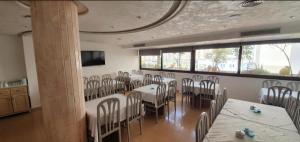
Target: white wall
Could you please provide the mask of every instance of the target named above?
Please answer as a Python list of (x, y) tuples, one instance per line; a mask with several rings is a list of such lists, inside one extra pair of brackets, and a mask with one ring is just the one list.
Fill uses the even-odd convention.
[(26, 71), (25, 66), (24, 55), (22, 45), (22, 41), (21, 37), (17, 36), (5, 35), (0, 35), (0, 81), (3, 80), (9, 81), (11, 80), (20, 79), (26, 77)]
[[(222, 89), (220, 90), (223, 90), (224, 86), (227, 89), (229, 98), (231, 98), (249, 101), (254, 102), (259, 102), (259, 94), (262, 84), (262, 82), (266, 79), (254, 78), (243, 77), (227, 76), (218, 76), (220, 79), (220, 86)], [(174, 73), (176, 74), (176, 78), (178, 85), (178, 89), (181, 90), (181, 82), (183, 78), (188, 78), (186, 77), (192, 78), (193, 74), (185, 73)], [(153, 71), (143, 70), (144, 74), (146, 73), (155, 74), (159, 74), (159, 72), (157, 71)], [(288, 81), (280, 81), (284, 84), (288, 83), (286, 82)], [(206, 76), (208, 75), (204, 75), (202, 76)]]
[[(110, 73), (115, 73), (120, 70), (125, 71), (130, 71), (134, 69), (138, 69), (138, 52), (135, 50), (124, 49), (118, 46), (86, 41), (81, 41), (81, 50), (97, 50), (105, 52), (105, 65), (97, 66), (83, 67), (83, 76), (100, 75)], [(22, 35), (24, 47), (25, 59), (27, 74), (29, 87), (29, 91), (31, 99), (33, 108), (41, 106), (39, 93), (37, 76), (35, 60), (33, 44), (32, 37), (32, 33)]]

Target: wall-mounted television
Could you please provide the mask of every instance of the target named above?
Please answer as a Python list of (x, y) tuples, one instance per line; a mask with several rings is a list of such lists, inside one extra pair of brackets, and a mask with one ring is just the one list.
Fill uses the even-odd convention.
[(105, 65), (105, 55), (104, 51), (81, 51), (82, 66), (92, 66), (101, 65)]

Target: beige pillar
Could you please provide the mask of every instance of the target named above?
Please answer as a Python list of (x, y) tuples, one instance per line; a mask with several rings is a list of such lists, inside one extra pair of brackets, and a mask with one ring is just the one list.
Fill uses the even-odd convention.
[(45, 130), (47, 134), (47, 140), (50, 142), (86, 142), (85, 109), (84, 104), (82, 72), (80, 52), (78, 18), (78, 13), (77, 6), (71, 1), (32, 1), (31, 4), (33, 38), (37, 69), (39, 89), (40, 91)]

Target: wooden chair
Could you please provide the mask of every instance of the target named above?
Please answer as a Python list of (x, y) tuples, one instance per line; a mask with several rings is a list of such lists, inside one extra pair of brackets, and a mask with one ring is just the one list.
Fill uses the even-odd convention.
[[(87, 90), (89, 90), (89, 94), (91, 92), (98, 94), (97, 95), (99, 94), (99, 91), (98, 91), (101, 86), (100, 83), (100, 81), (96, 80), (90, 80), (88, 81), (86, 86), (87, 86), (84, 92), (85, 93), (87, 93)], [(98, 96), (95, 98), (100, 97)], [(86, 96), (88, 95), (86, 94), (85, 94)]]
[(262, 88), (269, 88), (273, 86), (280, 86), (281, 84), (281, 82), (277, 80), (264, 80), (262, 83)]
[(210, 80), (216, 83), (217, 84), (221, 83), (220, 82), (220, 81), (219, 77), (215, 76), (207, 76), (207, 80)]
[(300, 133), (300, 108), (297, 108), (296, 110), (294, 122), (295, 125), (298, 130), (299, 135)]
[(132, 82), (131, 80), (129, 87), (130, 85), (129, 89), (130, 87), (129, 91), (131, 91), (142, 86), (143, 85), (141, 81), (139, 80), (133, 80)]
[(268, 92), (266, 102), (266, 104), (282, 107), (285, 107), (286, 104), (285, 99), (288, 99), (292, 94), (292, 90), (289, 88), (281, 86), (273, 86), (268, 88)]
[(98, 89), (94, 89), (93, 88), (89, 89), (84, 89), (84, 91), (85, 101), (89, 101), (94, 99), (97, 98), (98, 94)]
[(211, 101), (211, 100), (215, 99), (216, 94), (215, 93), (215, 82), (211, 80), (202, 80), (200, 83), (200, 99), (199, 97), (200, 101), (200, 107), (203, 107), (201, 106), (202, 104), (202, 100), (207, 100)]
[(194, 81), (192, 79), (188, 78), (183, 78), (182, 81), (182, 99), (181, 104), (183, 108), (183, 103), (185, 98), (186, 99), (186, 103), (192, 100), (191, 99), (193, 96), (194, 98)]
[(149, 85), (153, 83), (152, 75), (150, 74), (145, 74), (143, 81), (143, 85)]
[(297, 82), (295, 81), (291, 82), (289, 82), (287, 83), (287, 87), (291, 89), (293, 91), (300, 91), (300, 83), (298, 80)]
[(115, 88), (114, 92), (116, 93), (120, 93), (125, 94), (125, 90), (126, 92), (125, 87), (125, 82), (124, 77), (119, 76), (115, 78), (115, 83), (114, 90)]
[(142, 130), (143, 116), (142, 99), (142, 94), (139, 92), (129, 92), (131, 93), (127, 96), (126, 107), (126, 117), (128, 136), (128, 142), (132, 141), (131, 140), (130, 129), (130, 124), (134, 121), (138, 120), (139, 121), (140, 129), (140, 134), (142, 134)]
[[(83, 77), (83, 86), (85, 90), (87, 87), (87, 83), (89, 79), (88, 77)], [(1, 87), (1, 86), (0, 85), (0, 87)]]
[(102, 80), (105, 79), (112, 79), (111, 75), (109, 74), (105, 74), (103, 75), (102, 76)]
[(168, 108), (168, 118), (169, 116), (169, 108), (170, 102), (173, 102), (174, 104), (175, 114), (176, 112), (176, 96), (177, 84), (176, 80), (172, 80), (174, 81), (170, 81), (168, 84), (168, 88), (167, 93), (166, 103)]
[(158, 111), (160, 108), (164, 108), (166, 99), (165, 93), (166, 95), (166, 84), (161, 84), (157, 87), (156, 94), (156, 100), (155, 104), (147, 102), (143, 103), (145, 104), (145, 108), (150, 111), (154, 111), (156, 114), (156, 123), (158, 123)]
[(209, 123), (208, 116), (206, 112), (202, 112), (200, 116), (200, 117), (197, 122), (195, 131), (196, 135), (196, 142), (202, 142), (205, 136), (208, 132), (209, 128)]
[(193, 80), (199, 82), (203, 80), (205, 78), (201, 75), (198, 74), (194, 75), (192, 77)]
[(97, 75), (93, 75), (89, 77), (89, 80), (95, 80), (100, 81), (102, 79)]
[(123, 72), (122, 71), (118, 71), (118, 76), (122, 77), (123, 76)]
[(292, 96), (288, 98), (285, 108), (286, 108), (286, 110), (292, 119), (293, 121), (295, 118), (297, 108), (300, 108), (300, 103), (299, 105), (300, 101), (300, 92), (299, 90), (297, 97), (298, 98), (295, 98)]
[(109, 98), (100, 102), (97, 107), (97, 122), (98, 134), (98, 138), (99, 142), (102, 142), (104, 138), (116, 132), (118, 133), (119, 141), (120, 142), (121, 142), (121, 136), (120, 117), (120, 102), (118, 98)]
[(212, 100), (210, 104), (210, 125), (211, 127), (217, 115), (216, 105), (216, 101), (214, 100)]
[(167, 79), (168, 78), (172, 78), (175, 79), (175, 73), (172, 73), (170, 72), (166, 74)]
[(102, 97), (107, 96), (112, 94), (116, 91), (115, 90), (113, 83), (113, 80), (110, 78), (105, 78), (107, 79), (102, 79), (102, 84), (100, 90), (99, 90), (101, 98)]
[(160, 75), (155, 75), (153, 81), (154, 84), (160, 84), (164, 81), (162, 81), (162, 76)]

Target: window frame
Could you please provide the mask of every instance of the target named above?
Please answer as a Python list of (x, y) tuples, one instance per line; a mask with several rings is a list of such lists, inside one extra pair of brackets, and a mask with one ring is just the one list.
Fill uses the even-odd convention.
[[(190, 70), (189, 71), (179, 70), (175, 70), (163, 69), (163, 52), (161, 52), (165, 49), (159, 49), (161, 50), (160, 54), (160, 58), (161, 62), (160, 69), (142, 68), (141, 65), (141, 55), (139, 55), (139, 64), (140, 70), (162, 71), (172, 72), (185, 73), (197, 74), (214, 75), (226, 76), (241, 77), (253, 78), (266, 79), (289, 80), (296, 81), (300, 81), (300, 77), (284, 76), (263, 75), (253, 74), (241, 74), (241, 64), (243, 48), (244, 45), (250, 45), (257, 44), (255, 45), (262, 44), (266, 44), (287, 43), (300, 43), (300, 38), (296, 38), (294, 39), (289, 39), (269, 40), (259, 41), (241, 42), (231, 43), (215, 44), (196, 46), (176, 47), (176, 48), (180, 49), (188, 48), (192, 48), (190, 52), (191, 52)], [(204, 49), (231, 48), (235, 48), (233, 47), (238, 47), (239, 49), (238, 62), (238, 68), (237, 73), (216, 72), (198, 71), (195, 70), (195, 67), (196, 57), (195, 57), (197, 48), (198, 49)], [(175, 52), (173, 53), (177, 53), (179, 52)]]

